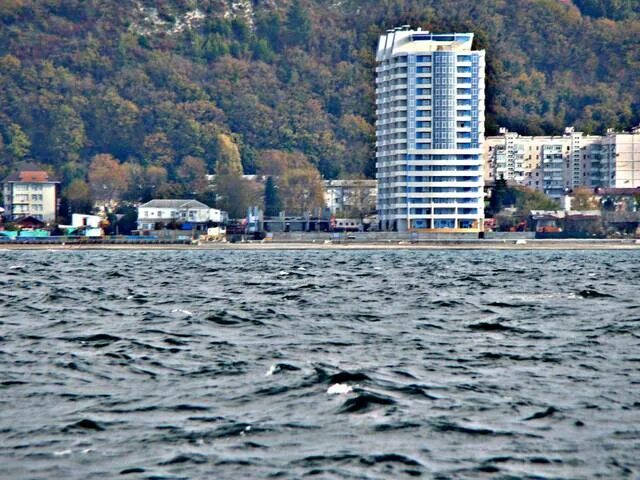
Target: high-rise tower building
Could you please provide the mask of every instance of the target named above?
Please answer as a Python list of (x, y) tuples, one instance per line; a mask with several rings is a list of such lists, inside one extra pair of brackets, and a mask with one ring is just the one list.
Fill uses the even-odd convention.
[(376, 85), (376, 151), (378, 187), (377, 208), (382, 229), (403, 231), (412, 230), (479, 231), (483, 228), (484, 210), (483, 150), (484, 132), (484, 80), (485, 52), (472, 50), (473, 33), (437, 34), (405, 27), (392, 30), (381, 36), (377, 52)]

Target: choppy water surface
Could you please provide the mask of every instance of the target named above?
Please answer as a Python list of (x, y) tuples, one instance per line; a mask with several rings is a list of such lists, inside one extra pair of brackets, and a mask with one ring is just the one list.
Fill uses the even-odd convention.
[(637, 478), (640, 454), (640, 252), (308, 251), (304, 252), (218, 251), (0, 251), (0, 478), (298, 478), (314, 475), (318, 478)]

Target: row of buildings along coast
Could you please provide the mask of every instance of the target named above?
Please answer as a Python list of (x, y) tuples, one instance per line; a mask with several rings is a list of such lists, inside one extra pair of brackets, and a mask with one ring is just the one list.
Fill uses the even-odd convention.
[(640, 127), (636, 127), (630, 132), (617, 132), (610, 130), (604, 135), (587, 135), (568, 126), (562, 136), (524, 136), (502, 129), (499, 136), (486, 137), (484, 145), (485, 171), (485, 179), (491, 181), (501, 178), (542, 192), (556, 200), (561, 199), (568, 191), (579, 187), (628, 189), (640, 186)]
[[(376, 55), (376, 180), (325, 180), (326, 210), (330, 216), (348, 215), (360, 218), (378, 212), (369, 222), (373, 229), (393, 231), (480, 232), (485, 229), (485, 192), (498, 178), (539, 191), (559, 201), (567, 192), (578, 187), (625, 190), (640, 188), (640, 127), (628, 132), (608, 132), (604, 135), (588, 135), (568, 127), (561, 136), (527, 136), (501, 129), (500, 135), (485, 137), (485, 52), (472, 47), (473, 33), (437, 34), (404, 26), (388, 31), (380, 37)], [(27, 217), (47, 224), (55, 221), (58, 205), (59, 182), (37, 165), (28, 164), (3, 180), (4, 218), (9, 221)], [(153, 230), (158, 224), (177, 223), (224, 223), (224, 213), (190, 199), (176, 200), (159, 199), (139, 207), (138, 226), (139, 230)]]
[(558, 202), (568, 192), (578, 187), (610, 189), (634, 189), (640, 187), (640, 127), (628, 132), (607, 132), (606, 136), (587, 135), (569, 128), (559, 136), (524, 136), (502, 129), (499, 136), (484, 137), (485, 51), (472, 49), (473, 33), (436, 34), (404, 26), (387, 31), (380, 37), (376, 59), (376, 161), (378, 186), (377, 209), (382, 230), (417, 231), (479, 232), (483, 230), (485, 187), (499, 178), (543, 192)]

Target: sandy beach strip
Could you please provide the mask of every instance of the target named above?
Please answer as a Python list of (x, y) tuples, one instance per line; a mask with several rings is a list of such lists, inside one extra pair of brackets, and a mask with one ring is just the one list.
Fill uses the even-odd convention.
[(6, 243), (0, 244), (0, 252), (12, 250), (46, 250), (55, 251), (84, 250), (222, 250), (240, 251), (301, 250), (486, 250), (640, 250), (640, 240), (626, 239), (598, 240), (568, 240), (526, 240), (526, 243), (517, 243), (513, 240), (443, 240), (423, 241), (416, 243), (397, 241), (373, 242), (334, 242), (330, 243), (320, 242), (262, 242), (258, 241), (231, 243), (227, 242), (215, 242), (189, 245), (181, 244), (34, 244)]

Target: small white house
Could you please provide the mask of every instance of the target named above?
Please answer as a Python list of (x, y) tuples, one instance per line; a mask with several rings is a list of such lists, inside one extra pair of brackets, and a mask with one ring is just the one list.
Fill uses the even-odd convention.
[(95, 215), (90, 215), (73, 213), (72, 216), (72, 227), (81, 227), (100, 228), (100, 224), (103, 220), (102, 217)]
[(154, 199), (138, 207), (138, 218), (137, 220), (138, 230), (156, 230), (164, 228), (165, 225), (173, 223), (191, 224), (195, 227), (211, 223), (216, 224), (222, 223), (226, 221), (226, 212), (212, 208), (196, 200), (182, 199), (173, 199), (169, 200), (161, 199)]

